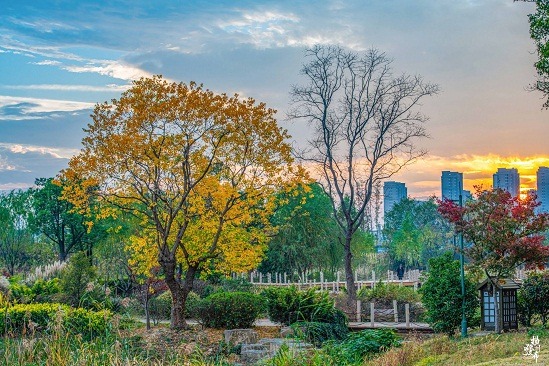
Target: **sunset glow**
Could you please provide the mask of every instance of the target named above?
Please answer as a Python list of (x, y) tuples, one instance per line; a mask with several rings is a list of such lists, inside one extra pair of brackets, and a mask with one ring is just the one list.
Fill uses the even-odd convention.
[(492, 175), (500, 168), (516, 168), (520, 174), (521, 186), (521, 193), (536, 188), (536, 172), (540, 166), (549, 166), (549, 155), (521, 156), (501, 156), (493, 154), (487, 155), (471, 155), (463, 154), (450, 157), (435, 156), (431, 155), (421, 159), (408, 167), (393, 178), (398, 181), (405, 182), (412, 197), (424, 197), (432, 195), (440, 196), (440, 177), (443, 170), (462, 172), (464, 176), (464, 189), (474, 192), (474, 186), (480, 185), (486, 188), (492, 187)]

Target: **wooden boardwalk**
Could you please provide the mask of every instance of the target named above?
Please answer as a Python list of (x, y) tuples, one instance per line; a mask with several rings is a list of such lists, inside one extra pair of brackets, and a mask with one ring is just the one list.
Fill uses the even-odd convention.
[(414, 323), (388, 322), (373, 322), (373, 326), (371, 322), (349, 322), (348, 327), (351, 331), (358, 331), (368, 329), (379, 329), (388, 328), (393, 329), (400, 333), (411, 333), (415, 332), (424, 333), (434, 333), (433, 329), (426, 323)]
[[(348, 325), (349, 330), (354, 331), (358, 331), (368, 329), (373, 329), (390, 328), (395, 330), (400, 333), (418, 332), (423, 333), (433, 333), (433, 329), (426, 323), (413, 323), (411, 322), (408, 324), (404, 322), (374, 322), (373, 327), (371, 322), (349, 322)], [(257, 319), (254, 323), (255, 326), (272, 327), (280, 327), (281, 324), (272, 322), (268, 319)]]

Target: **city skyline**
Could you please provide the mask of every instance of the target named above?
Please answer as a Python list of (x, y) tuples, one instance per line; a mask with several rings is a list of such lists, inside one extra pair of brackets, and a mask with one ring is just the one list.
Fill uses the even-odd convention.
[(306, 123), (287, 120), (286, 113), (290, 107), (289, 89), (302, 80), (299, 72), (304, 60), (304, 50), (316, 44), (338, 44), (358, 53), (374, 46), (393, 59), (395, 73), (419, 74), (427, 81), (439, 84), (442, 91), (438, 96), (425, 100), (420, 110), (431, 118), (425, 127), (431, 138), (418, 141), (417, 147), (430, 152), (389, 179), (406, 183), (411, 197), (427, 197), (440, 192), (440, 171), (447, 170), (464, 172), (464, 189), (474, 191), (473, 185), (482, 184), (487, 188), (497, 167), (516, 167), (521, 175), (521, 191), (535, 187), (536, 166), (549, 166), (547, 111), (541, 109), (541, 95), (525, 90), (535, 79), (535, 47), (529, 36), (528, 15), (535, 5), (504, 0), (475, 1), (469, 0), (443, 0), (435, 2), (329, 1), (313, 7), (302, 1), (217, 2), (191, 1), (183, 3), (134, 1), (129, 4), (120, 2), (97, 5), (82, 1), (47, 1), (6, 3), (0, 22), (0, 66), (5, 72), (0, 75), (0, 190), (29, 187), (36, 178), (54, 176), (78, 150), (93, 105), (119, 96), (136, 78), (160, 74), (171, 81), (196, 81), (215, 91), (255, 98), (278, 110), (277, 118), (281, 126), (288, 129), (295, 147), (304, 148), (312, 133)]

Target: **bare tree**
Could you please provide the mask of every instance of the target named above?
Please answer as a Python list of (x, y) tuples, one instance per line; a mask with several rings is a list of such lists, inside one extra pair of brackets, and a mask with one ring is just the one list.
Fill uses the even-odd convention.
[(314, 129), (315, 135), (310, 142), (310, 148), (299, 155), (304, 161), (316, 167), (319, 181), (332, 200), (332, 207), (341, 231), (341, 243), (344, 247), (346, 284), (350, 300), (357, 298), (353, 273), (351, 245), (353, 236), (363, 221), (366, 209), (377, 183), (390, 177), (412, 161), (426, 153), (415, 146), (416, 139), (428, 136), (423, 125), (427, 120), (426, 116), (416, 110), (423, 97), (437, 94), (439, 86), (424, 82), (421, 77), (406, 75), (394, 76), (391, 69), (392, 60), (376, 49), (369, 50), (363, 54), (348, 52), (337, 46), (316, 46), (306, 51), (307, 62), (302, 69), (307, 85), (292, 87), (292, 108), (288, 114), (291, 119), (306, 119)]

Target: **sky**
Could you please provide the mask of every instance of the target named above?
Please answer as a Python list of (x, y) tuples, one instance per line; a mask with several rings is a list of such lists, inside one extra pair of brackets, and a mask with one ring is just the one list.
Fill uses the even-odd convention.
[(290, 87), (300, 82), (305, 49), (316, 44), (336, 44), (357, 52), (375, 47), (393, 58), (394, 71), (422, 75), (424, 79), (440, 85), (441, 93), (422, 102), (421, 111), (431, 117), (426, 127), (430, 137), (417, 143), (430, 153), (392, 178), (407, 184), (409, 194), (414, 197), (440, 195), (441, 170), (463, 171), (466, 190), (478, 184), (490, 187), (493, 173), (500, 167), (515, 167), (520, 171), (522, 189), (534, 188), (537, 166), (549, 166), (549, 111), (543, 110), (541, 95), (526, 90), (535, 80), (535, 47), (529, 36), (527, 13), (534, 12), (534, 5), (510, 0), (463, 0), (235, 1), (169, 1), (165, 0), (87, 1), (13, 1), (3, 0), (0, 20), (0, 191), (30, 187), (36, 178), (55, 176), (78, 150), (94, 104), (117, 98), (135, 79), (160, 74), (173, 81), (195, 81), (214, 91), (253, 97), (278, 110), (278, 122), (293, 135), (292, 143), (302, 148), (311, 134), (306, 123), (287, 120)]

